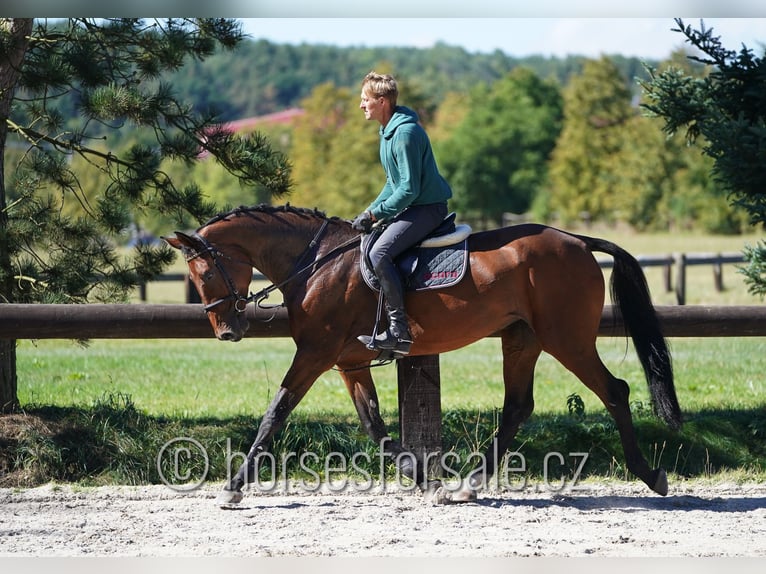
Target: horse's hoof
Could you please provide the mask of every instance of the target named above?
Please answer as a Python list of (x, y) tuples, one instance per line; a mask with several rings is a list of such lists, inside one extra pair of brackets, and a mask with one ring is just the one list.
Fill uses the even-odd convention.
[(668, 482), (667, 475), (664, 469), (659, 468), (654, 471), (656, 474), (655, 482), (652, 490), (661, 495), (666, 496), (668, 492)]
[(473, 502), (477, 501), (477, 491), (465, 485), (456, 490), (451, 490), (442, 485), (439, 482), (435, 488), (430, 488), (424, 493), (425, 501), (433, 505), (439, 505), (460, 503)]
[(475, 502), (477, 499), (477, 491), (469, 486), (463, 485), (458, 489), (450, 493), (450, 502), (456, 503)]
[(239, 504), (242, 500), (244, 496), (242, 492), (238, 490), (234, 491), (231, 490), (223, 489), (219, 494), (216, 500), (216, 504), (220, 507), (227, 507)]
[(451, 502), (450, 498), (450, 494), (445, 487), (441, 485), (433, 489), (429, 489), (424, 492), (424, 499), (427, 503), (435, 506), (440, 505), (448, 504)]
[(441, 481), (436, 480), (434, 481), (429, 481), (423, 492), (425, 502), (430, 504), (437, 505), (446, 503), (445, 496), (445, 490), (441, 482)]

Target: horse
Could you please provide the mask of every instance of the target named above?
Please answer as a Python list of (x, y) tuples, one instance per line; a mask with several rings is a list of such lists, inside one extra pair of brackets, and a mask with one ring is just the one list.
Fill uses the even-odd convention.
[[(356, 338), (375, 331), (379, 307), (378, 295), (362, 278), (360, 235), (347, 220), (318, 211), (289, 205), (241, 207), (216, 216), (190, 234), (178, 231), (163, 240), (182, 252), (216, 337), (221, 341), (240, 342), (249, 327), (245, 311), (250, 302), (258, 304), (270, 293), (279, 289), (287, 310), (290, 333), (296, 347), (292, 361), (263, 416), (252, 445), (236, 474), (229, 479), (216, 499), (221, 507), (241, 503), (243, 486), (254, 481), (259, 454), (267, 452), (276, 433), (319, 376), (332, 368), (339, 371), (367, 435), (395, 459), (401, 473), (415, 481), (423, 493), (443, 503), (475, 500), (487, 476), (493, 475), (521, 425), (534, 411), (533, 381), (536, 362), (543, 351), (555, 358), (599, 398), (616, 423), (628, 470), (660, 496), (669, 492), (665, 469), (651, 468), (639, 449), (629, 406), (629, 385), (609, 372), (597, 352), (596, 341), (606, 296), (606, 280), (592, 252), (607, 253), (614, 260), (609, 290), (616, 314), (621, 317), (644, 370), (654, 411), (672, 430), (681, 427), (681, 413), (674, 386), (672, 361), (641, 265), (626, 250), (607, 240), (573, 233), (542, 224), (528, 223), (469, 233), (467, 240), (468, 270), (458, 283), (439, 289), (408, 291), (405, 296), (408, 320), (413, 339), (410, 356), (434, 355), (455, 350), (492, 335), (500, 336), (503, 359), (504, 400), (493, 443), (479, 467), (472, 469), (456, 489), (445, 489), (438, 477), (432, 480), (417, 459), (405, 455), (401, 444), (389, 436), (381, 414), (371, 370), (377, 355)], [(257, 294), (248, 294), (254, 267), (273, 283)]]

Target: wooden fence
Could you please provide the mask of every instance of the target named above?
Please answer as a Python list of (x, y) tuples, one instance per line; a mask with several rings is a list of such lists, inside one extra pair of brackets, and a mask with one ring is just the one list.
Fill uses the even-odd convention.
[[(86, 304), (80, 305), (0, 304), (0, 339), (144, 339), (209, 338), (215, 336), (201, 305), (191, 304)], [(766, 336), (766, 306), (692, 306), (658, 305), (656, 309), (666, 337), (687, 337)], [(272, 310), (263, 310), (250, 305), (245, 313), (251, 325), (245, 337), (290, 337), (286, 308), (279, 307)], [(614, 315), (612, 305), (606, 305), (602, 315), (599, 336), (623, 336), (623, 324)]]
[[(635, 256), (642, 268), (655, 267), (663, 267), (663, 281), (666, 292), (673, 292), (673, 269), (675, 265), (675, 288), (676, 300), (679, 305), (685, 305), (686, 299), (686, 275), (688, 266), (711, 265), (713, 269), (713, 280), (716, 291), (720, 292), (724, 291), (723, 274), (723, 265), (743, 263), (745, 259), (741, 253), (677, 253), (673, 254), (653, 256), (641, 255)], [(188, 282), (188, 275), (181, 273), (168, 273), (158, 277), (154, 282), (185, 282), (185, 303), (200, 303), (197, 292)], [(602, 269), (610, 269), (613, 265), (613, 259), (597, 259)], [(142, 302), (147, 302), (147, 286), (143, 283), (140, 287), (139, 295)], [(253, 276), (253, 280), (265, 280), (264, 276), (256, 272)]]
[[(191, 304), (163, 305), (131, 304), (46, 305), (0, 304), (0, 339), (129, 339), (208, 338), (214, 335), (201, 305)], [(400, 442), (423, 460), (425, 453), (442, 452), (439, 356), (406, 357), (397, 362)], [(666, 337), (766, 336), (766, 306), (656, 306)], [(250, 326), (246, 337), (289, 337), (288, 312), (283, 308), (269, 310), (257, 309), (251, 305), (246, 311)], [(614, 315), (612, 306), (605, 306), (599, 332), (599, 336), (623, 336), (623, 323)]]
[[(713, 280), (716, 291), (721, 293), (724, 289), (723, 276), (723, 265), (743, 263), (745, 261), (742, 253), (676, 253), (671, 255), (649, 256), (641, 255), (635, 256), (642, 268), (653, 267), (662, 267), (665, 292), (673, 292), (673, 266), (676, 266), (675, 279), (675, 292), (678, 305), (685, 305), (686, 299), (686, 280), (687, 266), (711, 265), (713, 269)], [(611, 268), (613, 264), (613, 259), (598, 259), (599, 265), (603, 268)]]

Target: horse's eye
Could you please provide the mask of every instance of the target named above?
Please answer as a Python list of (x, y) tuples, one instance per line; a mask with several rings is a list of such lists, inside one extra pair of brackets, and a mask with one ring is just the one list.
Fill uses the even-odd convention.
[(214, 275), (212, 271), (207, 271), (209, 272), (204, 273), (202, 277), (203, 280), (206, 281), (210, 281), (213, 279)]

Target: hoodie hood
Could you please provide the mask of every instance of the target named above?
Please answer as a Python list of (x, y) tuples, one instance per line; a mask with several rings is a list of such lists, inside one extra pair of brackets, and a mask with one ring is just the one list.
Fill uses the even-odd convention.
[(406, 124), (417, 124), (419, 120), (417, 113), (413, 110), (404, 106), (397, 106), (392, 117), (384, 129), (381, 125), (380, 132), (381, 137), (387, 139), (391, 139), (399, 126)]

